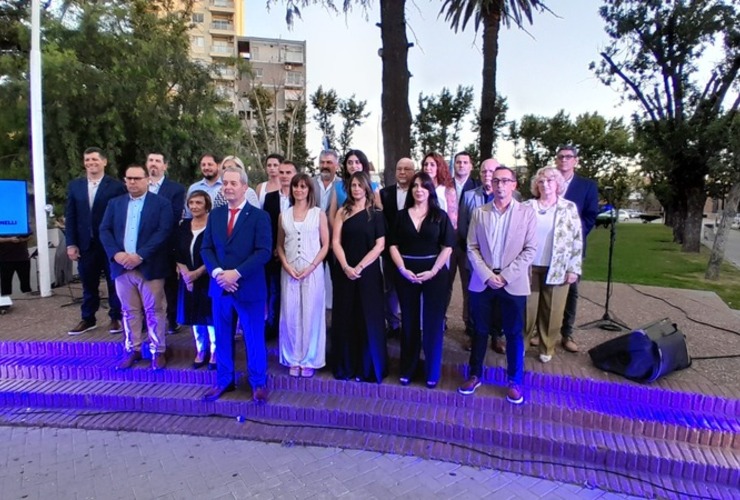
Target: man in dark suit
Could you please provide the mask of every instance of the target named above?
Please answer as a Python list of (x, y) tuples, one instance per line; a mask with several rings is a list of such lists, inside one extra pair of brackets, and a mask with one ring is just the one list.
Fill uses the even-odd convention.
[[(575, 175), (575, 170), (578, 163), (578, 151), (576, 147), (571, 145), (563, 145), (558, 148), (556, 155), (556, 166), (565, 179), (566, 189), (564, 198), (575, 203), (578, 209), (582, 225), (583, 243), (583, 252), (585, 258), (586, 238), (594, 226), (598, 210), (599, 195), (596, 183), (592, 180)], [(563, 348), (570, 352), (578, 352), (578, 346), (572, 337), (577, 308), (578, 294), (578, 281), (570, 284), (561, 331)]]
[(468, 295), (468, 287), (470, 280), (470, 270), (467, 265), (466, 234), (461, 233), (458, 229), (458, 214), (464, 193), (480, 186), (480, 181), (471, 177), (472, 165), (471, 158), (468, 152), (463, 151), (456, 154), (454, 158), (454, 182), (457, 199), (457, 208), (453, 211), (448, 206), (448, 214), (456, 233), (457, 241), (450, 258), (450, 286), (447, 304), (449, 305), (456, 273), (459, 269), (463, 300), (462, 317), (467, 334), (472, 337), (474, 330), (469, 314)]
[(267, 340), (277, 338), (278, 334), (280, 307), (280, 298), (281, 290), (280, 286), (281, 264), (276, 252), (278, 224), (279, 215), (290, 207), (290, 184), (292, 179), (297, 173), (297, 167), (292, 161), (283, 160), (278, 168), (278, 177), (280, 184), (280, 190), (270, 192), (265, 195), (264, 209), (269, 215), (271, 224), (272, 244), (271, 259), (265, 267), (266, 277), (268, 287), (267, 310), (267, 316), (265, 322), (265, 336)]
[(127, 168), (125, 177), (128, 194), (113, 199), (106, 210), (100, 228), (100, 239), (111, 262), (111, 272), (122, 307), (124, 324), (126, 354), (118, 365), (117, 369), (127, 369), (143, 358), (141, 351), (143, 342), (142, 327), (145, 323), (148, 334), (153, 369), (160, 370), (166, 366), (165, 317), (166, 301), (164, 291), (164, 278), (170, 272), (167, 251), (174, 222), (169, 201), (147, 191), (148, 172), (141, 166), (133, 165)]
[(224, 393), (235, 389), (234, 374), (234, 317), (236, 313), (244, 331), (249, 381), (253, 391), (253, 398), (256, 403), (264, 403), (267, 399), (267, 356), (264, 333), (264, 310), (267, 293), (264, 267), (271, 256), (272, 242), (269, 217), (266, 212), (250, 205), (246, 199), (248, 180), (246, 171), (229, 166), (222, 174), (223, 192), (229, 205), (216, 208), (210, 214), (204, 234), (201, 254), (211, 279), (209, 294), (212, 298), (218, 356), (217, 384), (203, 395), (204, 401), (214, 401)]
[(146, 167), (149, 174), (149, 182), (148, 191), (165, 198), (170, 201), (173, 214), (174, 225), (171, 237), (171, 248), (169, 252), (171, 272), (165, 279), (165, 292), (167, 300), (167, 318), (168, 322), (167, 333), (175, 333), (181, 328), (177, 323), (177, 306), (178, 284), (174, 251), (175, 245), (175, 233), (178, 225), (183, 216), (186, 190), (184, 186), (165, 177), (168, 165), (166, 156), (160, 152), (153, 152), (147, 155)]
[[(395, 230), (396, 219), (399, 211), (403, 210), (408, 192), (411, 180), (415, 173), (414, 161), (409, 158), (402, 158), (396, 164), (396, 184), (387, 186), (380, 190), (380, 196), (383, 212), (387, 225), (387, 234)], [(384, 271), (385, 315), (388, 337), (399, 337), (401, 324), (400, 307), (396, 290), (394, 277), (397, 270), (391, 259), (387, 249), (383, 253), (382, 259)]]
[(122, 332), (121, 317), (121, 308), (111, 276), (107, 257), (99, 238), (99, 227), (108, 204), (111, 199), (126, 193), (124, 185), (114, 178), (105, 174), (106, 156), (99, 148), (92, 147), (84, 150), (83, 157), (86, 177), (73, 180), (68, 187), (65, 214), (65, 232), (68, 258), (78, 263), (78, 271), (82, 284), (83, 295), (81, 307), (81, 320), (78, 325), (68, 331), (68, 335), (79, 335), (96, 327), (96, 313), (100, 305), (99, 285), (101, 272), (105, 276), (108, 292), (110, 324), (109, 331), (114, 334)]

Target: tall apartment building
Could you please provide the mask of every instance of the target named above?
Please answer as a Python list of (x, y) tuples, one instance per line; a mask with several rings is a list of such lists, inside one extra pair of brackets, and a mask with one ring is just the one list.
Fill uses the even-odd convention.
[(282, 114), (289, 104), (306, 100), (306, 41), (299, 41), (250, 37), (238, 37), (238, 49), (239, 57), (250, 62), (253, 74), (252, 79), (246, 78), (238, 81), (238, 113), (249, 121), (253, 111), (250, 106), (247, 95), (254, 85), (259, 85), (275, 93), (278, 114)]
[(244, 9), (244, 0), (198, 0), (194, 3), (192, 15), (192, 27), (190, 33), (191, 46), (190, 50), (192, 59), (208, 65), (212, 64), (216, 65), (216, 70), (211, 75), (221, 96), (232, 103), (232, 109), (236, 110), (236, 83), (237, 75), (231, 63), (237, 55), (237, 39), (244, 31), (243, 21)]

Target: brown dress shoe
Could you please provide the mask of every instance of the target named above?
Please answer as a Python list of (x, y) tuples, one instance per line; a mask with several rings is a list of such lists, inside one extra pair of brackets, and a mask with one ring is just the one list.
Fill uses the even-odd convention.
[(535, 347), (539, 346), (540, 344), (540, 339), (538, 335), (533, 335), (535, 336), (532, 336), (529, 342), (529, 345)]
[(119, 363), (116, 367), (117, 370), (122, 370), (129, 369), (137, 362), (142, 359), (142, 355), (140, 351), (133, 351), (126, 353), (125, 357)]
[(564, 337), (562, 341), (562, 347), (567, 351), (572, 353), (576, 353), (579, 352), (579, 348), (575, 341), (570, 337)]
[(256, 404), (263, 404), (267, 402), (268, 396), (268, 389), (264, 386), (254, 388), (253, 393), (253, 399)]
[(157, 370), (165, 369), (167, 362), (165, 357), (165, 353), (156, 353), (152, 359), (152, 369)]
[(116, 319), (112, 319), (109, 324), (108, 330), (109, 329), (109, 334), (118, 334), (123, 332), (123, 328), (121, 320)]
[(499, 354), (505, 354), (506, 350), (506, 342), (505, 337), (501, 336), (494, 338), (491, 343), (492, 350)]
[(231, 392), (235, 390), (235, 386), (233, 383), (225, 386), (217, 386), (213, 387), (206, 392), (202, 397), (203, 401), (207, 402), (211, 402), (215, 401), (220, 398), (223, 394), (227, 392)]

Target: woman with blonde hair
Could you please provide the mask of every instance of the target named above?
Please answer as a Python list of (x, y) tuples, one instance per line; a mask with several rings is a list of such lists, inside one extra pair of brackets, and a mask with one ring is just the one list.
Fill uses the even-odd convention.
[(577, 207), (574, 203), (563, 198), (565, 183), (563, 176), (555, 167), (540, 168), (531, 181), (531, 191), (535, 198), (524, 202), (534, 209), (536, 216), (537, 251), (531, 267), (531, 293), (528, 297), (525, 332), (532, 345), (539, 346), (539, 359), (544, 363), (549, 362), (554, 354), (556, 344), (559, 339), (566, 301), (570, 284), (576, 282), (581, 273), (583, 240), (581, 223)]
[[(229, 167), (236, 167), (247, 172), (246, 168), (243, 162), (239, 157), (232, 155), (224, 157), (219, 166), (219, 171), (223, 173), (224, 170)], [(255, 190), (248, 186), (246, 197), (248, 203), (253, 206), (260, 208), (259, 198)], [(213, 208), (217, 208), (228, 204), (222, 192), (219, 192), (213, 202)]]

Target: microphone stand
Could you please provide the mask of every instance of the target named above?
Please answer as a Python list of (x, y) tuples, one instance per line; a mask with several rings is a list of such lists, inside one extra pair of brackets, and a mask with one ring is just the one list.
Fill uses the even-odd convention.
[[(579, 328), (586, 329), (597, 328), (608, 331), (619, 332), (625, 330), (629, 330), (628, 326), (610, 316), (609, 308), (613, 285), (612, 281), (613, 259), (613, 254), (616, 238), (616, 230), (617, 216), (618, 212), (617, 208), (612, 208), (610, 224), (610, 239), (608, 256), (607, 279), (605, 306), (604, 314), (600, 320), (596, 320), (580, 325)], [(607, 187), (605, 188), (608, 205), (612, 206), (611, 194), (613, 188)]]

